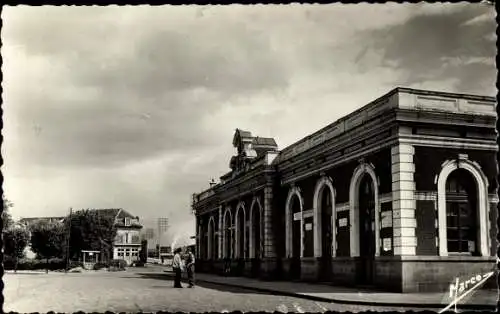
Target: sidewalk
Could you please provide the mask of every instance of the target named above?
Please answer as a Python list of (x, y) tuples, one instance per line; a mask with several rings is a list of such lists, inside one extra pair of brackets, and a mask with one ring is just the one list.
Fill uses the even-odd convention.
[[(255, 279), (243, 277), (225, 277), (202, 273), (196, 273), (195, 278), (196, 282), (202, 282), (249, 289), (273, 294), (299, 297), (316, 301), (346, 304), (399, 307), (434, 309), (442, 309), (449, 305), (453, 300), (449, 297), (448, 292), (430, 293), (397, 293), (383, 292), (350, 288), (338, 287), (325, 284), (315, 284), (291, 282), (279, 281), (262, 281)], [(496, 290), (476, 290), (458, 304), (458, 308), (463, 309), (486, 310), (495, 311), (498, 293)], [(172, 271), (165, 271), (169, 276), (173, 276)]]

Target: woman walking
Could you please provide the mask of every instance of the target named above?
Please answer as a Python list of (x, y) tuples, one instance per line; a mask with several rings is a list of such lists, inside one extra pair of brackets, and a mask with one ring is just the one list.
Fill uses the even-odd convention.
[(182, 250), (178, 248), (174, 251), (174, 255), (172, 265), (173, 270), (175, 274), (174, 283), (174, 288), (183, 288), (181, 284), (182, 264), (182, 260), (180, 254)]

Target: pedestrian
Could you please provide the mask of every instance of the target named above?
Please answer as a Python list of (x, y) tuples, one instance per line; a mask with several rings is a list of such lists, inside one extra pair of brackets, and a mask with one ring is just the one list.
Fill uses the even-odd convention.
[(186, 263), (187, 274), (188, 278), (189, 288), (193, 288), (194, 286), (194, 278), (195, 262), (195, 258), (191, 248), (188, 248), (187, 250)]
[(181, 277), (183, 265), (182, 264), (182, 260), (180, 254), (182, 250), (178, 248), (174, 251), (174, 255), (172, 265), (173, 270), (175, 274), (174, 281), (174, 288), (183, 288), (181, 284)]

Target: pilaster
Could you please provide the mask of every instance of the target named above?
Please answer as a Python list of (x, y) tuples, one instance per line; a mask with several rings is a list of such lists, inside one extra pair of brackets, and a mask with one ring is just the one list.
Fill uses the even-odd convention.
[(416, 251), (417, 239), (415, 235), (416, 224), (415, 211), (416, 209), (414, 176), (415, 168), (413, 160), (414, 152), (414, 148), (412, 145), (399, 143), (391, 148), (392, 174), (392, 187), (393, 199), (392, 203), (393, 213), (393, 249), (394, 255), (416, 255)]
[(201, 241), (202, 233), (200, 221), (200, 216), (196, 217), (197, 236), (196, 237), (196, 256), (199, 260), (201, 257)]
[(217, 246), (218, 244), (218, 257), (219, 259), (223, 258), (223, 236), (222, 213), (222, 206), (219, 206), (218, 211), (218, 228), (217, 233), (218, 231), (218, 238), (217, 236), (218, 241)]
[(276, 256), (275, 241), (272, 226), (273, 194), (272, 187), (266, 186), (264, 189), (264, 205), (263, 216), (264, 238), (263, 253), (264, 257), (271, 258), (277, 257)]

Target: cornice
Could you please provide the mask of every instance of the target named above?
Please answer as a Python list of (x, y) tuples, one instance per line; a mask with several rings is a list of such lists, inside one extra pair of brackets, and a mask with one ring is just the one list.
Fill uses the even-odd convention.
[(289, 160), (281, 164), (278, 164), (278, 170), (281, 172), (295, 167), (304, 163), (304, 161), (309, 161), (310, 164), (312, 159), (313, 159), (324, 154), (329, 155), (334, 154), (352, 146), (354, 146), (364, 141), (379, 137), (381, 133), (390, 131), (392, 127), (398, 126), (393, 116), (389, 116), (381, 122), (381, 120), (373, 121), (369, 124), (366, 124), (364, 129), (359, 130), (355, 132), (346, 133), (336, 138), (331, 139), (320, 146), (312, 148), (294, 157), (293, 160)]
[(482, 128), (495, 128), (496, 122), (496, 117), (489, 115), (478, 115), (471, 113), (454, 113), (443, 111), (419, 111), (404, 109), (396, 109), (396, 120), (399, 122), (404, 122), (424, 124), (446, 126), (458, 126)]
[(382, 142), (377, 142), (350, 153), (346, 155), (342, 155), (336, 158), (331, 161), (317, 166), (313, 168), (309, 168), (295, 174), (282, 177), (281, 184), (282, 186), (311, 176), (317, 175), (322, 172), (330, 169), (336, 166), (350, 162), (358, 159), (362, 156), (376, 152), (391, 146), (397, 143), (397, 136), (393, 135)]

